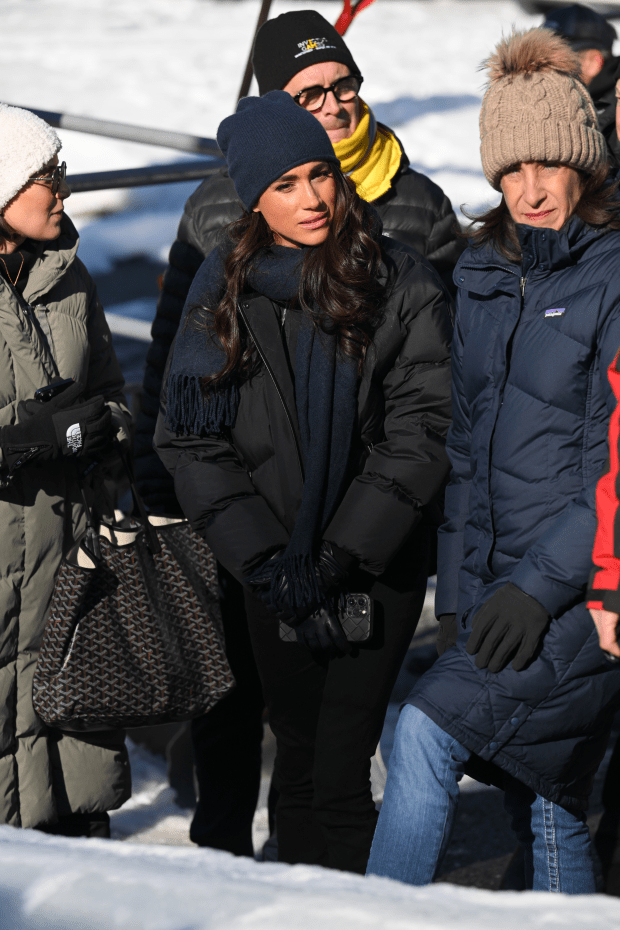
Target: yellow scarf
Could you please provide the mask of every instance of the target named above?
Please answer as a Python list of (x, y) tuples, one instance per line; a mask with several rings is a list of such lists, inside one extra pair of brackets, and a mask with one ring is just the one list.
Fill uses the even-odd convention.
[[(362, 109), (362, 117), (352, 136), (334, 144), (334, 150), (340, 162), (343, 172), (351, 177), (361, 198), (370, 202), (376, 200), (388, 190), (401, 162), (402, 150), (398, 141), (390, 130), (382, 126), (378, 126), (369, 108), (360, 98)], [(375, 128), (374, 140), (370, 139), (371, 126)]]

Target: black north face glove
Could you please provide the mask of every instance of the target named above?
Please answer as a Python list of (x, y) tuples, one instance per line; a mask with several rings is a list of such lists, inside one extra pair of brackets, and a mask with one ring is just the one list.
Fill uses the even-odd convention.
[(476, 614), (472, 621), (472, 631), (466, 646), (468, 654), (476, 656), (475, 665), (481, 669), (487, 667), (490, 672), (496, 673), (504, 669), (512, 657), (512, 666), (515, 671), (521, 671), (533, 657), (548, 628), (551, 618), (545, 608), (534, 598), (526, 594), (510, 582), (495, 592)]
[(18, 408), (19, 424), (0, 428), (0, 445), (6, 467), (11, 474), (31, 460), (42, 462), (65, 456), (79, 455), (95, 459), (109, 447), (114, 434), (111, 413), (102, 396), (96, 396), (87, 401), (83, 401), (83, 386), (77, 382), (44, 404), (34, 399), (20, 402)]
[(313, 654), (327, 653), (344, 655), (350, 652), (352, 648), (346, 637), (336, 614), (328, 609), (322, 609), (294, 625), (295, 632), (298, 643), (306, 648)]

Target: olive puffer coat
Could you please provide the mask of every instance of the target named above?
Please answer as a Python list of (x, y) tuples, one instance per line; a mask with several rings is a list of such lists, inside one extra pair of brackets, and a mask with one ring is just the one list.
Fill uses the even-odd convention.
[[(524, 256), (521, 266), (487, 250), (467, 250), (454, 271), (459, 290), (453, 360), (453, 422), (447, 442), (453, 472), (446, 493), (446, 522), (440, 532), (436, 614), (456, 613), (462, 630), (455, 648), (449, 649), (417, 685), (409, 699), (464, 746), (525, 783), (545, 798), (569, 808), (586, 808), (594, 774), (604, 754), (612, 716), (620, 701), (620, 672), (605, 662), (585, 601), (596, 522), (595, 487), (607, 458), (607, 424), (615, 402), (605, 373), (620, 345), (620, 233), (591, 229), (574, 216), (564, 231), (517, 226)], [(553, 618), (540, 652), (525, 670), (516, 673), (510, 665), (497, 675), (477, 668), (465, 649), (473, 617), (483, 602), (508, 580), (542, 604)]]
[[(33, 675), (56, 570), (74, 534), (85, 528), (78, 487), (63, 462), (46, 462), (38, 467), (33, 461), (22, 468), (8, 487), (0, 489), (0, 758), (0, 823), (30, 828), (55, 823), (60, 815), (107, 811), (121, 805), (130, 794), (130, 772), (122, 731), (73, 737), (47, 730), (33, 711), (31, 695)], [(93, 282), (77, 255), (78, 235), (70, 220), (64, 216), (59, 240), (40, 244), (22, 297), (0, 277), (0, 426), (15, 424), (17, 402), (33, 397), (34, 391), (57, 378), (73, 378), (85, 384), (87, 396), (101, 394), (110, 404), (115, 423), (124, 425), (123, 378), (112, 347), (110, 332)]]
[[(323, 537), (355, 558), (366, 571), (379, 576), (415, 529), (443, 485), (447, 471), (445, 439), (450, 420), (450, 377), (449, 350), (452, 330), (447, 294), (432, 268), (420, 257), (416, 260), (399, 244), (383, 237), (384, 272), (389, 289), (382, 321), (367, 354), (357, 394), (357, 416), (349, 462), (350, 470), (340, 502)], [(174, 479), (175, 493), (187, 517), (213, 550), (218, 560), (242, 583), (264, 557), (287, 545), (299, 508), (303, 486), (294, 385), (276, 310), (268, 298), (253, 294), (241, 302), (241, 324), (249, 330), (263, 363), (258, 373), (240, 385), (237, 418), (226, 435), (177, 436), (165, 427), (165, 388), (155, 438), (156, 450)], [(288, 312), (283, 334), (293, 360), (291, 319), (298, 314)]]

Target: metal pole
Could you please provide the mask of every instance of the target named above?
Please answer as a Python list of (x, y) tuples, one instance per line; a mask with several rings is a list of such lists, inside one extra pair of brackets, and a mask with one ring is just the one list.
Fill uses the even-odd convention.
[(141, 143), (171, 148), (197, 154), (221, 156), (221, 152), (215, 139), (199, 137), (184, 133), (154, 129), (128, 124), (77, 116), (50, 111), (40, 110), (26, 107), (53, 127)]
[(252, 65), (252, 54), (256, 35), (258, 31), (268, 18), (272, 0), (262, 0), (262, 3), (250, 50), (242, 83), (237, 100), (247, 96), (250, 86), (253, 72)]
[(225, 165), (225, 161), (221, 158), (207, 160), (183, 162), (166, 165), (157, 165), (140, 168), (80, 174), (67, 176), (67, 181), (73, 193), (171, 183), (193, 180), (201, 180)]

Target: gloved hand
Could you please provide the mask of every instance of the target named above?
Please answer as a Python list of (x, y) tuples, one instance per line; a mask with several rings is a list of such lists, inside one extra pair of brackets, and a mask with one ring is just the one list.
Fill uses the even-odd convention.
[(344, 655), (350, 652), (352, 648), (345, 635), (339, 620), (335, 613), (330, 609), (322, 608), (303, 620), (297, 622), (294, 626), (298, 644), (306, 648), (314, 655), (327, 653)]
[[(350, 568), (355, 563), (355, 559), (329, 542), (323, 541), (320, 546), (315, 568), (317, 575), (318, 586), (322, 595), (326, 595), (336, 590), (345, 583)], [(277, 607), (276, 612), (278, 617), (293, 626), (296, 622), (307, 618), (320, 608), (321, 599), (317, 599), (303, 606), (291, 607), (289, 597), (289, 581), (285, 574), (281, 574), (274, 594)], [(273, 563), (281, 557), (283, 549), (268, 558), (252, 576), (252, 588), (254, 593), (266, 603), (271, 604), (271, 576)]]
[(539, 602), (509, 582), (494, 593), (475, 615), (472, 622), (472, 631), (466, 646), (468, 654), (477, 656), (475, 663), (478, 668), (488, 667), (490, 672), (496, 673), (502, 670), (514, 655), (512, 666), (515, 671), (521, 671), (533, 657), (548, 628), (551, 619), (549, 614)]
[(456, 614), (443, 614), (438, 619), (439, 627), (436, 645), (438, 655), (442, 656), (447, 650), (455, 645), (459, 634), (456, 619)]
[(10, 475), (29, 460), (48, 461), (64, 455), (76, 455), (96, 458), (108, 447), (113, 437), (113, 431), (111, 414), (102, 396), (96, 396), (87, 401), (83, 401), (83, 386), (78, 382), (45, 403), (33, 399), (20, 402), (18, 406), (19, 423), (0, 428), (0, 446)]

